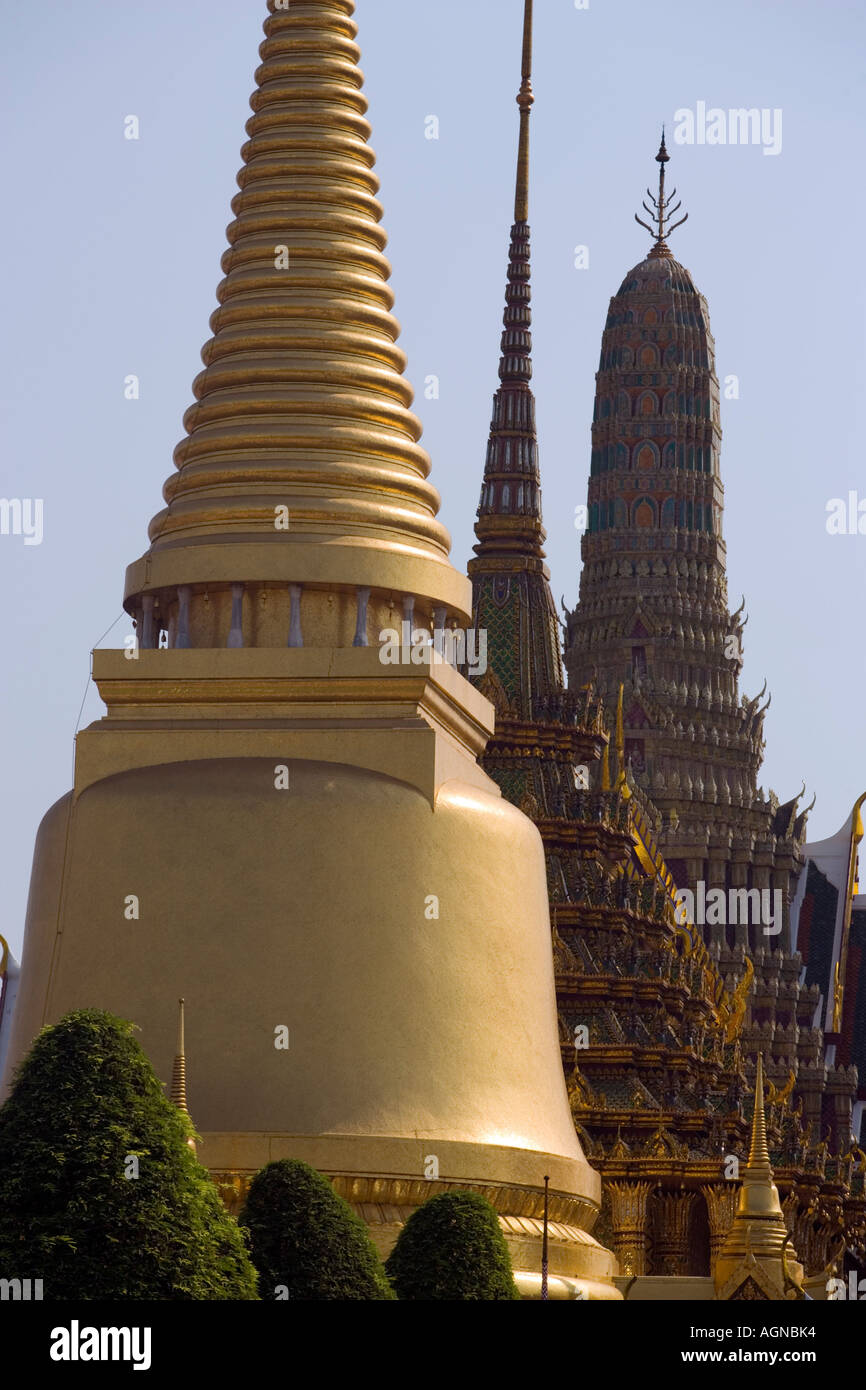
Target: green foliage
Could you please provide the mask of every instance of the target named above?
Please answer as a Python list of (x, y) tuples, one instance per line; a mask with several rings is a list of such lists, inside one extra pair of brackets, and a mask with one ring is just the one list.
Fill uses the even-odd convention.
[(43, 1278), (45, 1300), (256, 1300), (256, 1276), (236, 1223), (227, 1212), (206, 1170), (197, 1161), (188, 1143), (193, 1131), (189, 1121), (166, 1097), (147, 1058), (133, 1035), (134, 1025), (95, 1009), (68, 1014), (56, 1026), (44, 1029), (18, 1071), (10, 1097), (0, 1111), (0, 1277)]
[(323, 1175), (301, 1161), (288, 1159), (268, 1164), (254, 1176), (239, 1222), (247, 1229), (252, 1258), (259, 1272), (261, 1295), (267, 1300), (325, 1301), (391, 1300), (395, 1297), (365, 1225)]
[(479, 1194), (455, 1190), (434, 1197), (413, 1213), (403, 1229), (385, 1267), (400, 1300), (473, 1300), (496, 1301), (519, 1300), (520, 1295), (514, 1282), (510, 1257), (495, 1208)]

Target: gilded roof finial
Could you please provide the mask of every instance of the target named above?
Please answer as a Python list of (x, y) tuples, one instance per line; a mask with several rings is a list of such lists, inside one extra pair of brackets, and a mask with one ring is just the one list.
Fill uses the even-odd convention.
[(532, 80), (533, 0), (525, 0), (522, 70), (522, 80), (517, 102), (520, 112), (520, 134), (514, 219), (516, 223), (527, 222), (529, 215), (530, 135), (530, 115), (534, 100)]
[(670, 220), (681, 207), (681, 202), (671, 206), (676, 195), (676, 188), (667, 196), (665, 192), (665, 166), (670, 158), (665, 145), (665, 132), (663, 127), (660, 148), (655, 160), (660, 164), (659, 193), (657, 200), (648, 188), (647, 195), (650, 199), (651, 207), (645, 201), (641, 204), (655, 225), (651, 226), (635, 214), (635, 219), (639, 224), (657, 238), (649, 254), (655, 258), (672, 256), (667, 244), (666, 238), (674, 230), (688, 220), (688, 213), (677, 222), (670, 225)]
[(173, 1067), (170, 1091), (170, 1099), (184, 1114), (189, 1114), (187, 1103), (186, 1085), (185, 1051), (184, 1028), (184, 999), (180, 998), (179, 1003), (177, 1049)]

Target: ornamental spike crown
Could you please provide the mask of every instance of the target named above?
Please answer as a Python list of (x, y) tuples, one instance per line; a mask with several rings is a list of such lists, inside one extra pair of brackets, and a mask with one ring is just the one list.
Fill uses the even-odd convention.
[(678, 191), (674, 188), (668, 196), (665, 192), (665, 165), (670, 159), (665, 142), (665, 132), (663, 127), (660, 147), (656, 159), (660, 166), (658, 199), (647, 188), (647, 193), (651, 206), (645, 201), (641, 204), (655, 225), (651, 226), (635, 214), (635, 220), (656, 238), (655, 244), (649, 254), (655, 258), (672, 258), (665, 239), (688, 219), (687, 213), (678, 221), (670, 225), (670, 220), (681, 208), (682, 202), (673, 205)]

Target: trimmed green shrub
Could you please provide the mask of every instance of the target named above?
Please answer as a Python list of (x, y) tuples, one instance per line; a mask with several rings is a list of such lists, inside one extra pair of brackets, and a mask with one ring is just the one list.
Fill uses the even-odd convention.
[(496, 1211), (486, 1199), (472, 1192), (454, 1191), (435, 1196), (413, 1213), (403, 1229), (385, 1267), (399, 1300), (472, 1300), (497, 1301), (520, 1299), (520, 1295), (514, 1282), (510, 1257)]
[(0, 1277), (42, 1279), (44, 1300), (256, 1300), (256, 1273), (246, 1252), (242, 1234), (188, 1143), (194, 1133), (188, 1118), (168, 1100), (129, 1023), (99, 1010), (73, 1012), (42, 1032), (16, 1074), (12, 1093), (0, 1111)]
[(287, 1159), (265, 1165), (253, 1178), (239, 1224), (247, 1230), (252, 1259), (259, 1272), (261, 1296), (264, 1300), (323, 1301), (393, 1300), (395, 1296), (365, 1225), (324, 1176), (300, 1160)]

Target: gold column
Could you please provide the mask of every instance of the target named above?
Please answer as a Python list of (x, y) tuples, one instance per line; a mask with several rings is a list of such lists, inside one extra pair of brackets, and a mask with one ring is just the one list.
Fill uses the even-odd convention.
[(608, 1182), (605, 1187), (610, 1199), (613, 1247), (622, 1275), (634, 1276), (647, 1274), (648, 1239), (647, 1226), (647, 1204), (652, 1185), (648, 1182)]
[(701, 1192), (705, 1199), (709, 1219), (711, 1274), (715, 1267), (716, 1260), (724, 1243), (725, 1238), (732, 1224), (738, 1196), (738, 1187), (733, 1182), (702, 1186)]
[(658, 1196), (654, 1213), (654, 1238), (653, 1273), (670, 1276), (685, 1276), (688, 1272), (688, 1240), (690, 1219), (696, 1193), (663, 1193)]

